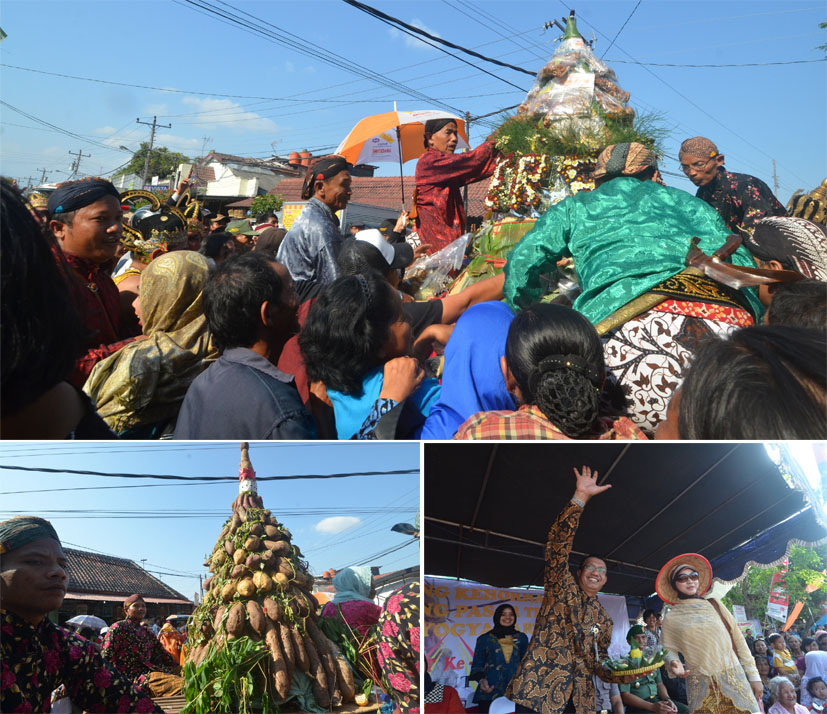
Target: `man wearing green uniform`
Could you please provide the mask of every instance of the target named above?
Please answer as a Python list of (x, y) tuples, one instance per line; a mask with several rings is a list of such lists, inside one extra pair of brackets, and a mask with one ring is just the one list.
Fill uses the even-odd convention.
[[(646, 674), (629, 684), (621, 684), (619, 688), (621, 699), (627, 712), (653, 712), (657, 714), (685, 714), (689, 711), (687, 706), (679, 702), (674, 702), (670, 700), (666, 689), (662, 681), (660, 670), (656, 669), (652, 672)], [(647, 645), (647, 638), (643, 626), (635, 625), (627, 632), (627, 640), (632, 644), (633, 637), (639, 649), (645, 650)]]

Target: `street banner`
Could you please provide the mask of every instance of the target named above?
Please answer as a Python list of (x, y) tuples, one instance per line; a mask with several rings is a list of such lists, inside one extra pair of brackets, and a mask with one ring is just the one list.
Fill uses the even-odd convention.
[(787, 592), (785, 579), (789, 564), (787, 559), (785, 558), (780, 568), (773, 574), (768, 601), (767, 610), (767, 615), (772, 618), (783, 622), (787, 621), (789, 600)]
[(747, 621), (745, 609), (743, 605), (733, 605), (732, 608), (734, 618), (738, 622)]
[[(425, 577), (424, 617), (425, 625), (425, 653), (433, 681), (456, 688), (466, 708), (473, 706), (472, 697), (477, 684), (468, 680), (477, 638), (492, 629), (494, 611), (500, 604), (507, 603), (513, 606), (517, 616), (516, 628), (531, 639), (535, 620), (545, 592), (541, 589), (507, 589), (461, 580)], [(620, 657), (630, 650), (624, 637), (629, 627), (626, 602), (623, 596), (601, 594), (597, 598), (613, 619), (612, 641), (609, 650), (609, 656)]]

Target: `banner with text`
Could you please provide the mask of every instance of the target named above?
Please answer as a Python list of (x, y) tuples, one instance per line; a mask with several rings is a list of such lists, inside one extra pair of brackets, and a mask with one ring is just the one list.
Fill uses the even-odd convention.
[[(424, 609), (425, 653), (432, 678), (436, 682), (454, 687), (467, 708), (473, 705), (471, 700), (476, 684), (468, 679), (477, 638), (492, 629), (494, 611), (499, 605), (507, 602), (513, 606), (517, 616), (516, 628), (531, 639), (535, 619), (542, 603), (544, 591), (540, 589), (516, 589), (498, 588), (473, 582), (450, 579), (425, 577)], [(629, 647), (624, 638), (629, 626), (625, 597), (599, 594), (599, 600), (614, 622), (609, 654), (616, 657), (628, 653)]]
[(786, 557), (779, 569), (773, 574), (768, 601), (767, 610), (767, 615), (771, 618), (785, 622), (787, 618), (789, 601), (786, 585), (785, 578), (789, 565)]

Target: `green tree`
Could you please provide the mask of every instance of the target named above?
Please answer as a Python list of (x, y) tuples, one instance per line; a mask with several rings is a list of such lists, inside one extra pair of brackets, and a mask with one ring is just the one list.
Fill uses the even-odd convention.
[[(152, 149), (147, 176), (147, 182), (154, 176), (166, 177), (174, 173), (180, 163), (190, 163), (191, 161), (188, 157), (180, 153), (171, 151), (165, 147), (159, 146)], [(117, 176), (130, 173), (142, 176), (149, 146), (149, 142), (142, 142), (139, 149), (135, 152), (129, 164), (113, 174)]]
[[(822, 573), (827, 565), (827, 547), (821, 546), (815, 549), (793, 545), (789, 558), (789, 568), (785, 579), (790, 608), (799, 600), (804, 601), (804, 607), (797, 622), (809, 625), (822, 614), (820, 605), (827, 595), (827, 579)], [(777, 571), (777, 567), (765, 568), (751, 567), (746, 577), (733, 587), (722, 600), (731, 609), (733, 604), (743, 605), (749, 618), (754, 618), (763, 623), (765, 619), (768, 599), (773, 574)], [(819, 585), (811, 594), (806, 591), (807, 586)]]
[(268, 194), (255, 197), (251, 204), (250, 210), (252, 217), (271, 212), (276, 212), (280, 210), (283, 204), (283, 198), (279, 195), (273, 195)]
[[(827, 53), (827, 44), (819, 45), (816, 49), (825, 51), (826, 55)], [(827, 22), (823, 22), (819, 24), (819, 28), (822, 29), (827, 29)]]

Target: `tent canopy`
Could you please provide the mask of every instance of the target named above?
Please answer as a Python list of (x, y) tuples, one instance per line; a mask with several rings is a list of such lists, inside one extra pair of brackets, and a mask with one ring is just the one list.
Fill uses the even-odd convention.
[[(425, 444), (425, 572), (430, 575), (457, 577), (503, 587), (542, 585), (544, 547), (549, 527), (574, 491), (573, 468), (587, 465), (599, 473), (599, 482), (613, 485), (609, 491), (593, 498), (586, 507), (574, 542), (571, 563), (576, 566), (585, 553), (605, 557), (610, 572), (604, 592), (642, 596), (653, 594), (656, 573), (669, 558), (684, 552), (699, 552), (714, 563), (725, 556), (727, 579), (739, 576), (747, 561), (771, 562), (783, 554), (791, 537), (810, 542), (825, 536), (809, 509), (790, 522), (763, 551), (739, 547), (809, 506), (801, 492), (789, 487), (761, 444), (697, 443), (599, 444), (432, 444)], [(743, 550), (740, 561), (732, 553)]]

